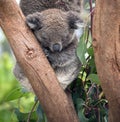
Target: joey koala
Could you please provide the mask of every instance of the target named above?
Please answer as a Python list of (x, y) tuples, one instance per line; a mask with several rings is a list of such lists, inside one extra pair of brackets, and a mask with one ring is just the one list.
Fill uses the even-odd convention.
[[(33, 32), (41, 46), (47, 58), (55, 72), (59, 82), (60, 82), (61, 87), (64, 89), (66, 89), (69, 84), (73, 81), (75, 80), (79, 73), (81, 67), (81, 63), (78, 58), (76, 53), (76, 49), (78, 42), (78, 38), (75, 33), (75, 31), (79, 29), (79, 38), (82, 34), (83, 26), (83, 20), (79, 17), (78, 13), (71, 11), (63, 11), (60, 9), (52, 8), (54, 9), (49, 9), (39, 12), (37, 12), (27, 15), (26, 19), (26, 23), (28, 26)], [(18, 63), (17, 62), (14, 69), (14, 73), (16, 77), (21, 83), (24, 86), (28, 88), (26, 89), (32, 90), (31, 86), (29, 84), (28, 80), (25, 76), (23, 72)]]

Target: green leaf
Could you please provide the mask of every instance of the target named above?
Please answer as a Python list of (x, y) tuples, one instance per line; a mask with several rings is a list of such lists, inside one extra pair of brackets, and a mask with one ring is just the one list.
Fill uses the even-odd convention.
[(100, 85), (100, 81), (97, 74), (90, 74), (87, 78), (94, 83), (95, 83), (99, 85)]
[(39, 104), (37, 108), (37, 113), (39, 122), (47, 122), (47, 119), (41, 105)]
[(27, 92), (22, 93), (24, 92), (22, 92), (20, 87), (16, 88), (9, 92), (9, 94), (5, 97), (4, 102), (7, 101), (5, 102), (15, 100), (20, 98), (23, 97), (27, 96), (29, 93)]
[(86, 61), (85, 55), (87, 51), (87, 49), (85, 41), (83, 39), (81, 40), (80, 41), (78, 45), (77, 52), (77, 56), (78, 56), (80, 60), (83, 65), (86, 65), (87, 62)]
[(87, 51), (90, 56), (93, 56), (94, 54), (94, 52), (92, 47), (89, 47), (87, 50)]
[(78, 98), (77, 101), (77, 106), (78, 116), (81, 122), (89, 122), (89, 120), (85, 117), (84, 112), (84, 107), (85, 109), (84, 105), (85, 103), (83, 99)]
[[(28, 118), (28, 114), (30, 113), (23, 113), (18, 110), (20, 109), (15, 109), (15, 114), (16, 114), (19, 121), (20, 122), (26, 122)], [(36, 112), (33, 112), (30, 118), (30, 122), (36, 122), (37, 121), (37, 117)]]
[(15, 115), (14, 110), (10, 109), (6, 109), (8, 110), (1, 110), (0, 113), (0, 122), (18, 122), (18, 120), (16, 114)]

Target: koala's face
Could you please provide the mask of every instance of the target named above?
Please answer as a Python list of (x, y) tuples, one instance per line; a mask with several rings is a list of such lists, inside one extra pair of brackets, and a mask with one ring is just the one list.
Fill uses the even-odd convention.
[(76, 39), (76, 37), (74, 33), (77, 28), (78, 30), (78, 24), (83, 25), (83, 21), (81, 19), (76, 13), (72, 12), (64, 12), (58, 9), (49, 9), (39, 13), (38, 12), (27, 16), (27, 17), (26, 21), (28, 26), (32, 29), (35, 34), (35, 35), (42, 46), (48, 49), (53, 52), (59, 52), (63, 50), (65, 48), (70, 44)]

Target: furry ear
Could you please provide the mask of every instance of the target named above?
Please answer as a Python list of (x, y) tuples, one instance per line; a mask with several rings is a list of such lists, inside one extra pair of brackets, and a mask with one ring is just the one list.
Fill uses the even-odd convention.
[(26, 23), (30, 28), (30, 29), (34, 31), (34, 30), (38, 30), (42, 28), (41, 15), (40, 13), (36, 12), (36, 13), (28, 15), (26, 18)]
[(67, 14), (68, 23), (70, 28), (73, 29), (83, 28), (84, 26), (84, 22), (83, 21), (77, 12), (75, 12), (69, 11)]

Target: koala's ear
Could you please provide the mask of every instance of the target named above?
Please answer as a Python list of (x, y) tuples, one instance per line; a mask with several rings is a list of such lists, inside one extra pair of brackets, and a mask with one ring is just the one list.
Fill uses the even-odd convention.
[(72, 29), (76, 29), (84, 27), (84, 23), (80, 16), (79, 16), (77, 12), (69, 11), (67, 14), (68, 23), (70, 28)]
[(42, 28), (41, 15), (40, 13), (33, 13), (35, 14), (31, 14), (26, 17), (26, 23), (30, 28), (30, 29), (34, 31), (34, 30), (38, 30)]

